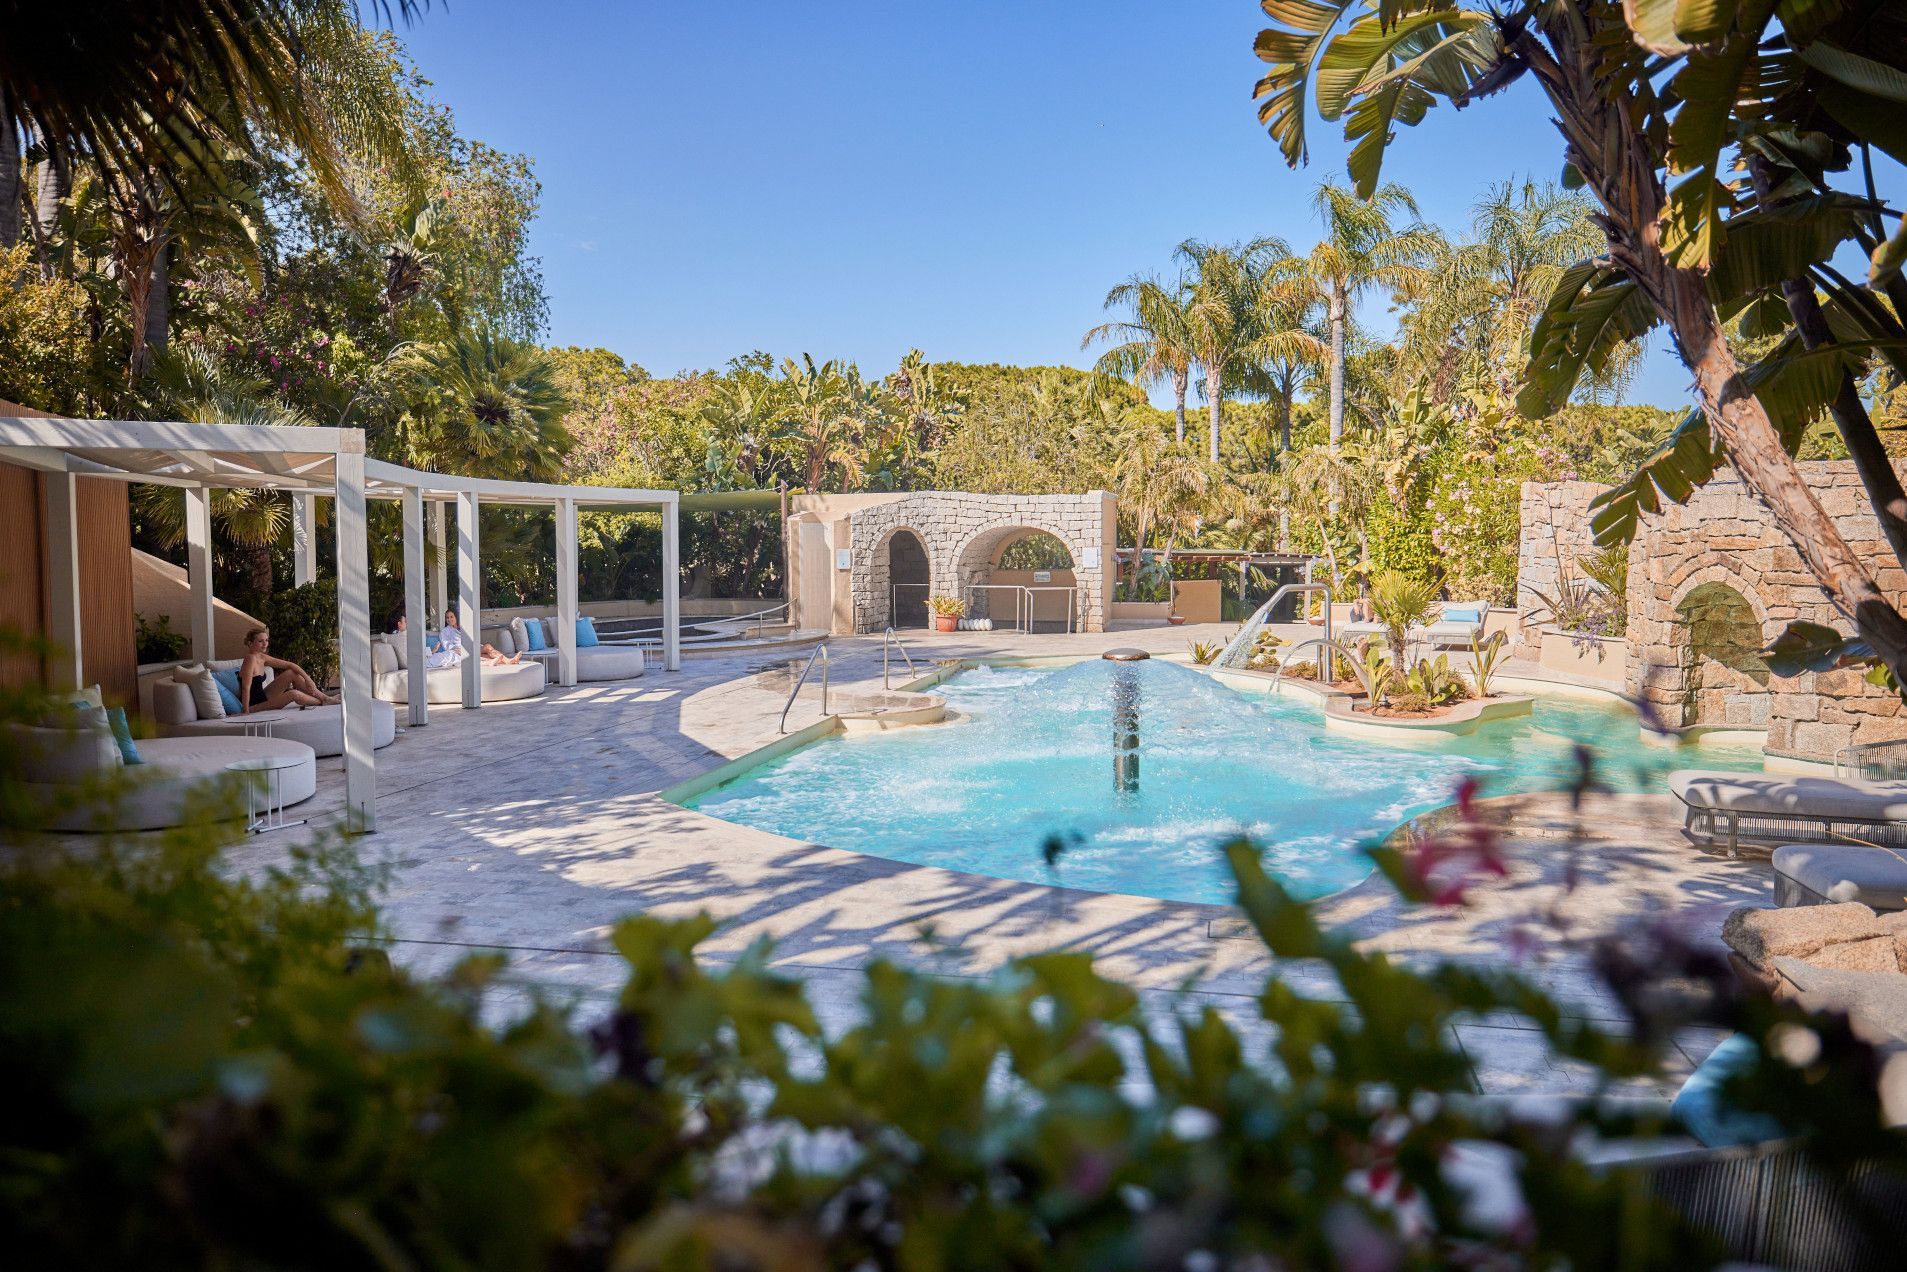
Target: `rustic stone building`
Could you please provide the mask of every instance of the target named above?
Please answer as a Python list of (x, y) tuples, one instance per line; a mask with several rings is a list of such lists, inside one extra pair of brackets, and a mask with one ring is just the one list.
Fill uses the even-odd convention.
[[(1768, 755), (1821, 763), (1851, 744), (1907, 737), (1907, 716), (1894, 696), (1866, 684), (1858, 670), (1811, 674), (1785, 680), (1772, 675), (1760, 653), (1791, 621), (1807, 620), (1849, 630), (1767, 512), (1732, 472), (1725, 471), (1683, 504), (1644, 519), (1630, 551), (1627, 615), (1627, 691), (1676, 726), (1716, 726), (1765, 731)], [(1543, 617), (1538, 593), (1553, 595), (1558, 580), (1592, 544), (1586, 508), (1601, 488), (1589, 483), (1527, 483), (1523, 489), (1518, 604), (1523, 611), (1525, 640), (1533, 640)], [(1801, 465), (1824, 508), (1891, 596), (1907, 594), (1907, 578), (1884, 542), (1852, 463), (1834, 460)]]
[[(919, 492), (879, 495), (797, 496), (789, 523), (790, 591), (798, 626), (850, 633), (923, 625), (928, 595), (958, 596), (969, 603), (969, 613), (1007, 623), (1023, 621), (1087, 631), (1103, 631), (1110, 608), (1117, 511), (1111, 494), (1096, 491), (1082, 494), (994, 495), (959, 492)], [(1042, 569), (1019, 569), (1002, 559), (1015, 543), (1047, 535), (1056, 541), (1052, 564)]]

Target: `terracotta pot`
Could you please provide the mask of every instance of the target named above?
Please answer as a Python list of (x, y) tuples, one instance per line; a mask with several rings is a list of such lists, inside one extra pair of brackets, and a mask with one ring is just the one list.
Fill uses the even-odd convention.
[(1183, 625), (1186, 621), (1186, 617), (1182, 615), (1173, 614), (1168, 616), (1168, 624), (1175, 626)]
[(943, 633), (950, 633), (956, 631), (958, 618), (952, 615), (935, 615), (935, 622), (936, 630)]

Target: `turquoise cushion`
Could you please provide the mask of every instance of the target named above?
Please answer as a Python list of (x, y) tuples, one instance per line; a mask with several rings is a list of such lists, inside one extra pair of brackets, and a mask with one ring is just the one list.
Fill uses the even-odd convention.
[(1723, 1084), (1733, 1075), (1753, 1067), (1759, 1051), (1753, 1039), (1740, 1033), (1732, 1035), (1714, 1049), (1686, 1082), (1671, 1104), (1671, 1113), (1694, 1138), (1711, 1148), (1759, 1143), (1782, 1137), (1783, 1129), (1776, 1120), (1765, 1114), (1730, 1109), (1723, 1100)]
[(143, 763), (131, 733), (125, 708), (116, 706), (108, 709), (107, 718), (125, 765), (138, 765)]
[(591, 618), (581, 616), (576, 623), (576, 643), (579, 648), (597, 647), (600, 642)]
[(240, 694), (237, 669), (213, 670), (213, 679), (218, 689), (223, 706), (228, 715), (243, 714), (244, 707)]
[(427, 632), (425, 636), (425, 644), (427, 652), (434, 653), (440, 648), (441, 642), (440, 636), (435, 632)]
[(1441, 621), (1473, 624), (1483, 621), (1483, 615), (1480, 607), (1445, 606), (1442, 611)]
[(546, 650), (547, 646), (542, 620), (538, 618), (529, 618), (524, 621), (524, 628), (530, 652)]

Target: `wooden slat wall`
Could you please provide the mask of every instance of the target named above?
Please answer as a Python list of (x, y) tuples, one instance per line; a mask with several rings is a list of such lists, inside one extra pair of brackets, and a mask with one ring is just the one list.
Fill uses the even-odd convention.
[[(36, 472), (16, 465), (0, 463), (0, 627), (13, 634), (37, 636), (44, 632), (40, 483)], [(39, 657), (20, 652), (0, 650), (0, 684), (14, 689), (42, 683), (42, 669)]]
[[(107, 700), (137, 708), (136, 638), (132, 606), (129, 488), (124, 482), (83, 477), (78, 480), (79, 556), (85, 682), (99, 684)], [(45, 565), (45, 489), (40, 473), (0, 462), (0, 626), (34, 636), (44, 636), (47, 600)], [(44, 670), (37, 658), (0, 653), (0, 682), (13, 687), (44, 684)]]
[(138, 699), (136, 636), (133, 612), (129, 501), (129, 485), (120, 481), (83, 477), (78, 480), (79, 546), (84, 675), (86, 682), (100, 684), (104, 698), (136, 710)]

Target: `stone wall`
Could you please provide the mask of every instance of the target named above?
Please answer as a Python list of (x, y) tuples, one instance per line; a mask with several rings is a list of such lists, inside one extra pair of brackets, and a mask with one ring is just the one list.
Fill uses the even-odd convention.
[(888, 541), (898, 530), (912, 531), (926, 548), (932, 594), (966, 595), (969, 584), (986, 581), (1001, 550), (1030, 530), (1049, 533), (1064, 543), (1075, 564), (1080, 630), (1103, 631), (1113, 558), (1109, 548), (1114, 527), (1114, 502), (1104, 491), (1072, 495), (991, 495), (954, 492), (917, 492), (852, 513), (850, 534), (853, 627), (856, 632), (880, 632), (889, 621)]
[[(1847, 745), (1907, 737), (1907, 716), (1894, 696), (1866, 684), (1858, 671), (1812, 673), (1791, 679), (1773, 678), (1757, 654), (1791, 622), (1802, 619), (1849, 630), (1768, 513), (1733, 473), (1726, 470), (1683, 504), (1644, 519), (1630, 553), (1628, 693), (1655, 710), (1667, 724), (1766, 729), (1768, 754), (1827, 763)], [(1538, 606), (1529, 589), (1549, 590), (1556, 577), (1550, 525), (1566, 553), (1590, 541), (1583, 509), (1598, 487), (1574, 482), (1524, 486), (1519, 604)], [(1837, 461), (1802, 464), (1808, 482), (1855, 552), (1869, 562), (1883, 590), (1899, 600), (1907, 590), (1907, 579), (1884, 542), (1852, 463)]]
[(1542, 595), (1554, 595), (1566, 566), (1573, 571), (1577, 557), (1593, 550), (1593, 535), (1589, 523), (1589, 503), (1607, 487), (1591, 482), (1566, 481), (1545, 483), (1525, 482), (1521, 488), (1521, 499), (1517, 605), (1519, 613), (1519, 652), (1535, 658), (1539, 627), (1548, 618)]

